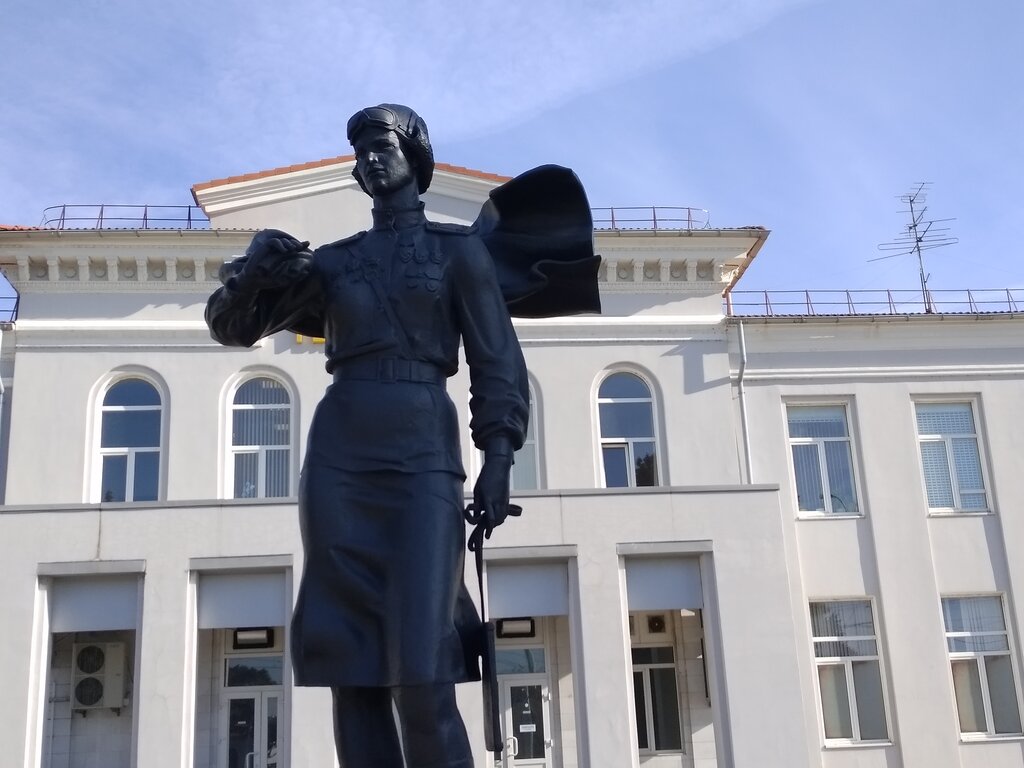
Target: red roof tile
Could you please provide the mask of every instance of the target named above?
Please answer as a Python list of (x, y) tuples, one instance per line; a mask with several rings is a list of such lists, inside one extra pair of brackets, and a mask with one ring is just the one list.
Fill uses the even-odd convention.
[(0, 231), (15, 231), (38, 230), (40, 227), (33, 226), (11, 225), (4, 224), (0, 224)]
[[(262, 171), (222, 178), (195, 184), (192, 188), (193, 194), (203, 190), (223, 185), (254, 180), (262, 178), (349, 162), (355, 159), (355, 155), (345, 155), (304, 163), (274, 168)], [(435, 171), (449, 172), (454, 174), (470, 176), (490, 181), (503, 182), (509, 181), (511, 177), (486, 172), (440, 162), (436, 162)]]

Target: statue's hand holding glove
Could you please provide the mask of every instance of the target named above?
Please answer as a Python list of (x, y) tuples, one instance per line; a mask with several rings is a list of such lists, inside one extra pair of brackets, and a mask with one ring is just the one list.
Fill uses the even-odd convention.
[(236, 290), (247, 293), (286, 285), (299, 276), (311, 256), (308, 241), (301, 241), (280, 230), (268, 229), (257, 232), (243, 256), (223, 266), (221, 272), (221, 280)]
[(466, 508), (465, 515), (467, 522), (476, 527), (470, 536), (468, 546), (472, 552), (480, 546), (484, 538), (489, 538), (494, 529), (505, 521), (508, 516), (520, 516), (522, 507), (509, 503), (510, 491), (510, 473), (513, 462), (513, 450), (505, 441), (501, 441), (500, 445), (486, 449), (484, 464), (474, 488), (474, 501)]

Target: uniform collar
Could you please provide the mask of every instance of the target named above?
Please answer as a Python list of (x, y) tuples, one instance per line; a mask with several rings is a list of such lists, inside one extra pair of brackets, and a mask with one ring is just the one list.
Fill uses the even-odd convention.
[(424, 212), (424, 205), (421, 201), (417, 206), (410, 208), (371, 208), (373, 219), (373, 230), (398, 230), (407, 229), (422, 225), (426, 220)]

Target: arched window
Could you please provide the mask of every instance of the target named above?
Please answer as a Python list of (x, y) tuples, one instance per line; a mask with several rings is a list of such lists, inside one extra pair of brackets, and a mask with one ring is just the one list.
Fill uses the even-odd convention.
[(646, 383), (638, 375), (619, 371), (607, 377), (600, 386), (598, 396), (602, 459), (605, 487), (655, 486), (659, 484), (659, 470), (657, 458), (652, 396)]
[(142, 378), (126, 378), (118, 381), (106, 391), (101, 408), (101, 431), (99, 452), (101, 461), (100, 480), (100, 500), (104, 502), (143, 501), (158, 500), (160, 481), (161, 414), (162, 404), (159, 392), (152, 384)]
[(288, 497), (291, 492), (291, 401), (288, 391), (282, 383), (267, 377), (248, 379), (236, 391), (232, 405), (231, 422), (231, 463), (233, 474), (233, 498), (259, 498)]

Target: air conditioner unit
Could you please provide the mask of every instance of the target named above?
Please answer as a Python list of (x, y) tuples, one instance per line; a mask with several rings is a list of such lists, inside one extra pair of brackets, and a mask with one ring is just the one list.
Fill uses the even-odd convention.
[(107, 708), (112, 709), (119, 709), (123, 706), (125, 670), (125, 644), (120, 642), (75, 643), (72, 648), (72, 709), (76, 711)]

